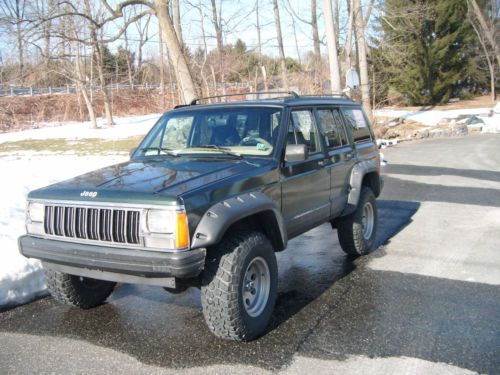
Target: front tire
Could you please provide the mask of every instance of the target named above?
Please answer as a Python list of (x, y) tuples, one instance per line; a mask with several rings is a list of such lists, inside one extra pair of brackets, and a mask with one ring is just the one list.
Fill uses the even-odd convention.
[(374, 245), (377, 231), (378, 219), (377, 208), (375, 196), (369, 187), (364, 186), (361, 191), (358, 205), (354, 213), (339, 220), (337, 225), (339, 242), (344, 252), (350, 255), (357, 256), (364, 255), (370, 252)]
[(55, 300), (63, 304), (84, 309), (88, 309), (102, 304), (107, 299), (114, 289), (116, 283), (114, 282), (100, 280), (67, 274), (49, 269), (45, 269), (46, 282), (48, 290)]
[(225, 237), (220, 244), (209, 250), (201, 288), (203, 312), (208, 327), (215, 335), (221, 338), (240, 341), (249, 341), (261, 335), (266, 328), (270, 320), (276, 299), (278, 274), (276, 258), (272, 247), (269, 241), (262, 233), (251, 231), (244, 231), (231, 234)]

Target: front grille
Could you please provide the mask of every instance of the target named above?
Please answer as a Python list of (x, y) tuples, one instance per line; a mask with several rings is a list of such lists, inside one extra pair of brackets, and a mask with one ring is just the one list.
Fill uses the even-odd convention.
[(140, 244), (140, 210), (102, 208), (45, 205), (44, 228), (46, 234), (65, 237), (91, 240), (133, 244)]

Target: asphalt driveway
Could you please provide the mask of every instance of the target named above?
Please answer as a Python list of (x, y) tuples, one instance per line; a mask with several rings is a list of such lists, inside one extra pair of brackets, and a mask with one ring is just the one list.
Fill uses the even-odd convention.
[(500, 373), (500, 135), (482, 135), (397, 145), (382, 151), (389, 164), (384, 167), (385, 187), (379, 202), (379, 248), (368, 256), (353, 260), (341, 251), (334, 231), (326, 224), (291, 241), (288, 249), (277, 256), (280, 273), (277, 307), (269, 333), (252, 343), (236, 343), (219, 340), (210, 334), (203, 320), (198, 290), (191, 289), (181, 295), (172, 295), (157, 287), (121, 285), (105, 305), (91, 310), (83, 311), (59, 305), (48, 297), (0, 314), (0, 373), (110, 373), (123, 372), (141, 374), (188, 373), (208, 373), (247, 374), (277, 372), (304, 374), (313, 372), (374, 374), (429, 373)]

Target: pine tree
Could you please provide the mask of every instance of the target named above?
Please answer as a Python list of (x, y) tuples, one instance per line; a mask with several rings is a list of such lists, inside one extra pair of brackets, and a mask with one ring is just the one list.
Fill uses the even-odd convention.
[(379, 18), (381, 40), (373, 51), (372, 58), (384, 95), (398, 99), (408, 104), (428, 105), (446, 102), (452, 97), (459, 95), (463, 89), (471, 88), (477, 79), (476, 65), (471, 63), (477, 53), (476, 42), (471, 25), (466, 21), (467, 13), (467, 5), (465, 0), (418, 0), (414, 1), (396, 0), (385, 0), (384, 11)]

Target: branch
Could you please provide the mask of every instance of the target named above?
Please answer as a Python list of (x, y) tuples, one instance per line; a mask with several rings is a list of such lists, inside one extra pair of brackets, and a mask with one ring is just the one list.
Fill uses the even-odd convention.
[(310, 25), (313, 23), (310, 21), (308, 21), (298, 16), (298, 15), (295, 11), (291, 5), (289, 0), (287, 0), (288, 7), (294, 16), (302, 22)]

